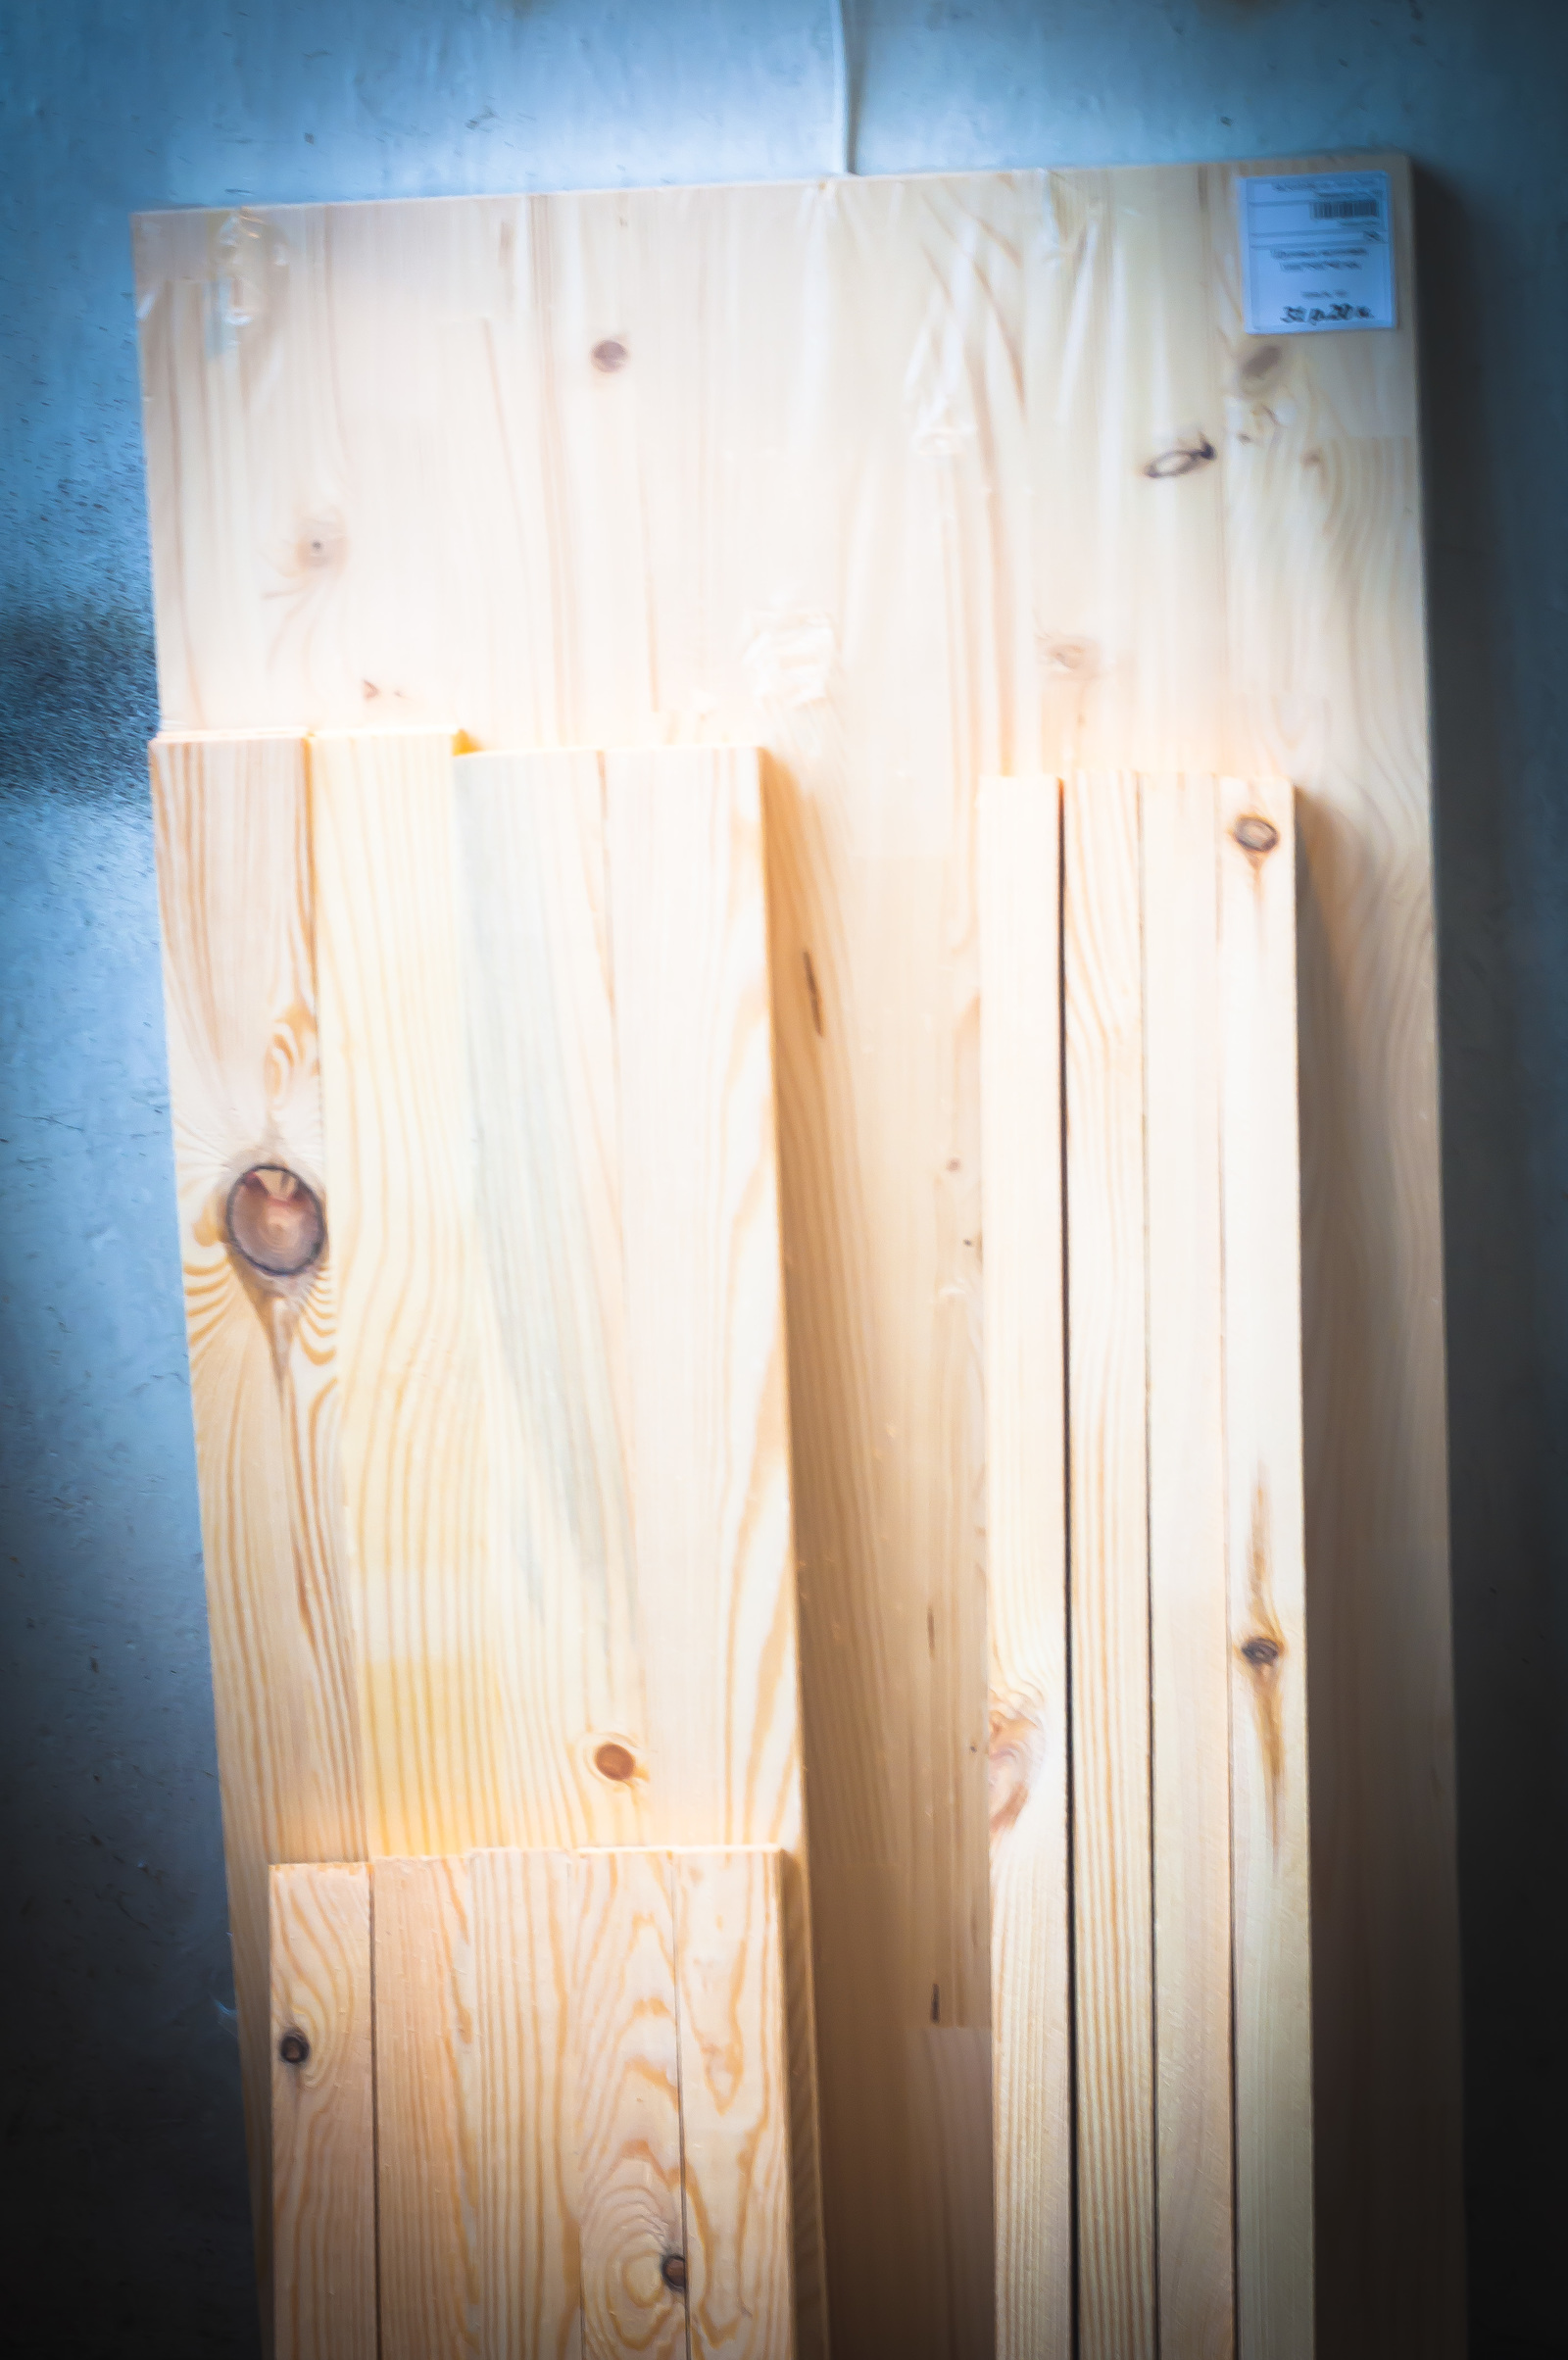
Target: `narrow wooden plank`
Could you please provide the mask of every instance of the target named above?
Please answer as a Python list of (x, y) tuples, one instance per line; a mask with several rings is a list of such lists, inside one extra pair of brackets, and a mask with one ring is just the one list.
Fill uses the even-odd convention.
[(1063, 1333), (1059, 788), (1055, 778), (987, 779), (980, 799), (981, 1122), (986, 1287), (987, 1512), (990, 1687), (992, 2050), (996, 2201), (996, 2301), (998, 2360), (1066, 2360), (1072, 2338), (1071, 2055), (1067, 1795), (1065, 1367)]
[(479, 2251), (478, 2062), (468, 1876), (464, 1859), (383, 1859), (371, 1863), (379, 2223), (380, 2360), (466, 2360), (480, 2353), (481, 2278)]
[(1300, 791), (1300, 1047), (1306, 1498), (1311, 1582), (1313, 1841), (1320, 1859), (1313, 1933), (1320, 2342), (1348, 2360), (1458, 2360), (1465, 2347), (1459, 2005), (1437, 1021), (1411, 170), (1405, 157), (1324, 158), (1316, 169), (1385, 168), (1392, 177), (1397, 325), (1392, 330), (1292, 338), (1248, 338), (1241, 318), (1234, 213), (1237, 172), (1309, 170), (1301, 162), (1205, 170), (1216, 338), (1231, 374), (1226, 466), (1227, 626), (1240, 745), (1218, 764), (1254, 777), (1289, 777)]
[(571, 1868), (574, 1897), (570, 2067), (580, 2205), (583, 2354), (591, 2360), (684, 2360), (688, 2342), (684, 2280), (686, 2240), (682, 2209), (675, 1944), (671, 1868), (667, 1852), (609, 1851), (577, 1854)]
[(1230, 1693), (1223, 1417), (1216, 788), (1211, 775), (1146, 777), (1141, 786), (1148, 1256), (1150, 1628), (1152, 1700), (1159, 2333), (1161, 2360), (1226, 2360), (1234, 2347), (1230, 1888)]
[(607, 832), (617, 1057), (634, 1512), (657, 1838), (669, 1843), (801, 1843), (798, 1681), (760, 809), (757, 755), (739, 750), (670, 750), (607, 757)]
[(378, 2360), (369, 1882), (363, 1864), (274, 1867), (270, 1877), (270, 2005), (274, 2330), (276, 2360)]
[(466, 1861), (471, 1917), (478, 2092), (475, 2161), (481, 2360), (579, 2360), (581, 2309), (580, 2251), (568, 2035), (572, 1969), (573, 1893), (569, 1855), (561, 1851), (473, 1851)]
[(1136, 778), (1109, 773), (1069, 778), (1063, 802), (1063, 1014), (1066, 1149), (1070, 1602), (1080, 2352), (1083, 2360), (1152, 2360), (1155, 2350), (1152, 1939), (1151, 1882), (1149, 1581), (1146, 1435), (1145, 1205), (1139, 810)]
[(782, 1855), (774, 1848), (678, 1850), (673, 1857), (684, 2206), (691, 2360), (792, 2360), (795, 2352), (790, 2131), (783, 1982)]
[(333, 1269), (330, 1248), (294, 1278), (259, 1271), (230, 1243), (227, 1206), (233, 1185), (255, 1164), (284, 1167), (323, 1194), (312, 891), (304, 743), (297, 737), (164, 737), (151, 750), (172, 1108), (235, 1978), (258, 2263), (265, 2311), (270, 2295), (267, 1869), (270, 1861), (353, 1858), (365, 1849), (356, 1684), (337, 1468)]
[(592, 754), (467, 755), (455, 763), (466, 1013), (477, 1155), (476, 1227), (500, 1352), (492, 1401), (497, 1437), (498, 1543), (522, 1621), (517, 1732), (522, 1777), (520, 1841), (548, 1844), (638, 1843), (658, 1813), (646, 1733), (639, 1613), (630, 1519), (620, 1165), (600, 760)]
[(498, 1565), (492, 1403), (499, 1349), (481, 1281), (454, 862), (450, 731), (385, 731), (315, 738), (311, 750), (312, 841), (315, 864), (326, 1168), (338, 1284), (344, 1481), (354, 1564), (369, 1848), (373, 1854), (439, 1854), (514, 1838), (523, 1823), (514, 1683), (518, 1652), (514, 1591)]
[(1289, 786), (1224, 780), (1221, 789), (1220, 922), (1225, 1302), (1224, 1391), (1231, 1648), (1238, 2319), (1240, 2360), (1306, 2360), (1313, 2351), (1311, 1988), (1298, 1162), (1294, 806)]

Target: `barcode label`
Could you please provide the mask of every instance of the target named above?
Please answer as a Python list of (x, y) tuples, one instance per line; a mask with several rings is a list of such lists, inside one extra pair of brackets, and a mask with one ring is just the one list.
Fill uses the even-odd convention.
[(1389, 178), (1382, 171), (1243, 176), (1237, 181), (1247, 330), (1253, 334), (1290, 334), (1395, 325), (1396, 316)]

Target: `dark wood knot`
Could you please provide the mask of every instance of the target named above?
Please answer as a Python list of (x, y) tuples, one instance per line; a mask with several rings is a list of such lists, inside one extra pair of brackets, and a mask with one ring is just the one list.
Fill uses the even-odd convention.
[(1233, 832), (1234, 838), (1242, 848), (1250, 854), (1265, 855), (1273, 850), (1279, 842), (1279, 832), (1272, 822), (1260, 814), (1245, 814), (1237, 820)]
[(270, 1278), (298, 1277), (319, 1257), (325, 1239), (324, 1215), (318, 1198), (297, 1174), (277, 1164), (257, 1164), (246, 1171), (232, 1184), (226, 1204), (226, 1229), (234, 1250), (249, 1265)]
[(590, 356), (593, 367), (602, 373), (614, 373), (625, 366), (630, 357), (626, 345), (618, 339), (607, 338), (594, 345)]
[(665, 2254), (661, 2265), (661, 2276), (665, 2286), (673, 2292), (684, 2294), (687, 2284), (687, 2269), (684, 2254), (678, 2251)]
[(1200, 434), (1196, 441), (1178, 444), (1158, 455), (1148, 464), (1143, 470), (1147, 478), (1158, 481), (1183, 476), (1215, 460), (1218, 454), (1206, 434)]
[(595, 1769), (608, 1780), (618, 1783), (630, 1781), (636, 1772), (636, 1759), (631, 1749), (619, 1742), (609, 1741), (597, 1746), (593, 1758)]
[(1273, 1665), (1279, 1658), (1282, 1650), (1277, 1643), (1266, 1637), (1258, 1636), (1244, 1643), (1240, 1650), (1245, 1660), (1254, 1668), (1265, 1669)]
[(295, 2029), (284, 2032), (279, 2040), (278, 2053), (281, 2060), (289, 2066), (301, 2066), (307, 2061), (311, 2053), (309, 2040), (303, 2033)]

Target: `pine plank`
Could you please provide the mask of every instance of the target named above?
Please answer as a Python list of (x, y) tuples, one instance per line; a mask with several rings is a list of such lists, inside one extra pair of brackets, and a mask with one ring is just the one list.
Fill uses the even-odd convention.
[(782, 1970), (781, 1854), (771, 1848), (682, 1850), (673, 1855), (684, 2209), (691, 2360), (792, 2360), (795, 2352), (789, 2090)]
[(256, 1162), (278, 1161), (320, 1191), (323, 1159), (317, 1040), (314, 930), (304, 746), (296, 735), (203, 739), (173, 735), (156, 739), (150, 752), (165, 974), (168, 1053), (237, 2003), (259, 2271), (265, 2304), (270, 2288), (267, 1870), (270, 1862), (358, 1856), (365, 1843), (353, 1644), (337, 1475), (334, 1270), (330, 1249), (302, 1279), (270, 1281), (230, 1247), (225, 1204), (235, 1178)]
[(1349, 2360), (1458, 2360), (1464, 2348), (1457, 1928), (1436, 1000), (1411, 179), (1407, 159), (1360, 156), (1392, 174), (1398, 326), (1392, 331), (1273, 340), (1245, 337), (1229, 216), (1235, 172), (1205, 172), (1211, 237), (1209, 274), (1219, 341), (1230, 356), (1226, 618), (1238, 749), (1216, 767), (1294, 781), (1300, 793), (1299, 1028), (1307, 1527), (1311, 1584), (1313, 1843), (1320, 1859), (1313, 1929), (1319, 2342)]
[(274, 1867), (270, 1876), (270, 1964), (271, 2140), (275, 2349), (279, 2360), (378, 2360), (369, 1881), (362, 1864), (326, 1867)]
[(1079, 2346), (1082, 2360), (1153, 2360), (1156, 2338), (1149, 1549), (1146, 1417), (1144, 1081), (1138, 781), (1129, 774), (1074, 774), (1063, 789), (1062, 915), (1067, 1277), (1072, 1806), (1079, 2269)]
[(498, 1538), (522, 1617), (516, 1738), (523, 1759), (517, 1841), (558, 1845), (645, 1842), (661, 1806), (649, 1755), (641, 1648), (649, 1615), (671, 1614), (670, 1600), (640, 1599), (631, 1520), (621, 1175), (601, 761), (592, 754), (465, 755), (455, 764), (464, 991), (477, 1161), (475, 1225), (500, 1356), (489, 1395), (497, 1438)]
[(462, 984), (452, 801), (452, 731), (369, 731), (313, 739), (310, 758), (327, 1190), (338, 1277), (342, 1459), (355, 1578), (369, 1849), (374, 1855), (439, 1854), (510, 1839), (525, 1827), (514, 1683), (518, 1648), (512, 1589), (502, 1577), (496, 1521), (493, 1368), (499, 1352), (482, 1279)]
[(480, 2360), (580, 2360), (581, 2283), (573, 2097), (569, 2061), (574, 1895), (569, 1855), (560, 1850), (495, 1850), (471, 1852), (466, 1863), (471, 1920), (478, 2093), (476, 2156)]
[[(1224, 780), (1221, 787), (1220, 929), (1225, 1300), (1224, 1402), (1227, 1480), (1234, 1887), (1235, 2079), (1238, 2315), (1240, 2360), (1308, 2360), (1315, 2349), (1313, 2314), (1310, 1881), (1306, 1739), (1306, 1683), (1297, 1142), (1295, 857), (1293, 799), (1289, 787)], [(1260, 818), (1274, 833), (1273, 849), (1250, 847), (1239, 832)]]
[(1061, 1091), (1060, 786), (1054, 778), (987, 779), (980, 798), (981, 1096), (986, 1298), (987, 1517), (990, 1682), (992, 2065), (994, 2088), (997, 2349), (1000, 2360), (1064, 2360), (1072, 2345), (1072, 2125), (1067, 1781), (1066, 1531)]
[[(688, 2313), (680, 2276), (687, 2250), (681, 2183), (680, 2086), (673, 1895), (670, 1857), (663, 1852), (609, 1850), (575, 1855), (571, 1868), (575, 1895), (570, 2065), (580, 2200), (583, 2360), (685, 2360)], [(672, 2262), (673, 2286), (663, 2275)]]
[(479, 2075), (469, 1879), (462, 1858), (381, 1859), (371, 1864), (377, 2139), (380, 2360), (466, 2360), (480, 2353)]
[[(1225, 1454), (1221, 1353), (1224, 1328), (1220, 1191), (1220, 1019), (1215, 781), (1207, 775), (1176, 775), (1141, 781), (1148, 1258), (1150, 1626), (1152, 1698), (1159, 2332), (1162, 2360), (1224, 2360), (1234, 2347), (1230, 1910), (1230, 1664), (1227, 1600)], [(1295, 1138), (1279, 1143), (1287, 1168)]]

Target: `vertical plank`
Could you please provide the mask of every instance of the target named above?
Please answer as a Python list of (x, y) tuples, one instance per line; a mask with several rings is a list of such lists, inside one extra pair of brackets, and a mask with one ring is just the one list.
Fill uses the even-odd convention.
[(516, 1650), (512, 1596), (497, 1567), (492, 1344), (480, 1273), (454, 860), (450, 731), (386, 731), (315, 738), (311, 750), (312, 841), (315, 863), (326, 1172), (340, 1298), (341, 1443), (355, 1582), (370, 1852), (435, 1855), (514, 1837), (522, 1817), (514, 1704)]
[(607, 837), (617, 1060), (634, 1518), (658, 1840), (670, 1843), (768, 1842), (799, 1848), (801, 1824), (798, 1680), (760, 781), (753, 752), (671, 750), (607, 757)]
[(523, 1760), (519, 1840), (538, 1844), (638, 1843), (658, 1805), (648, 1748), (630, 1517), (620, 1162), (600, 760), (592, 754), (466, 755), (455, 763), (465, 994), (477, 1161), (476, 1228), (500, 1349), (492, 1404), (498, 1433), (499, 1545), (526, 1634), (520, 1652), (517, 1739)]
[(364, 1865), (274, 1867), (270, 1877), (270, 2006), (274, 2327), (276, 2360), (378, 2360), (369, 1883)]
[(784, 2010), (781, 1854), (772, 1848), (677, 1851), (673, 1857), (684, 2200), (691, 2360), (793, 2360), (795, 2349), (789, 2093)]
[(986, 1287), (987, 1519), (990, 1682), (992, 2072), (994, 2085), (997, 2349), (1001, 2360), (1065, 2360), (1072, 2342), (1071, 2056), (1067, 1795), (1065, 1366), (1063, 1334), (1059, 789), (1054, 777), (985, 780), (980, 796), (981, 1133)]
[(583, 2360), (685, 2360), (688, 2311), (682, 2289), (686, 2241), (681, 2200), (680, 2084), (672, 1882), (668, 1853), (610, 1850), (577, 1854), (572, 1863), (574, 1905), (570, 2066), (580, 2207)]
[(475, 2152), (480, 2360), (580, 2360), (581, 2289), (575, 2138), (569, 2066), (573, 1899), (570, 1858), (564, 1851), (473, 1851), (466, 1861), (472, 1928), (478, 2099)]
[(1216, 790), (1210, 775), (1177, 775), (1142, 780), (1144, 1026), (1148, 1229), (1150, 1626), (1152, 1700), (1159, 2334), (1161, 2360), (1226, 2360), (1234, 2347), (1230, 1904), (1230, 1699), (1223, 1419)]
[[(1411, 170), (1407, 158), (1367, 156), (1206, 170), (1213, 313), (1226, 371), (1227, 624), (1240, 746), (1215, 766), (1291, 779), (1300, 792), (1299, 1008), (1306, 1491), (1313, 1684), (1314, 2001), (1320, 2339), (1347, 2360), (1459, 2360), (1465, 2337), (1458, 1955), (1437, 1024)], [(1292, 338), (1249, 338), (1242, 321), (1235, 221), (1236, 172), (1353, 168), (1384, 167), (1392, 181), (1398, 325), (1392, 330)]]
[(334, 1269), (331, 1247), (296, 1278), (258, 1271), (229, 1241), (226, 1201), (236, 1180), (255, 1163), (285, 1166), (319, 1195), (323, 1188), (313, 909), (304, 745), (297, 736), (160, 737), (150, 751), (162, 931), (169, 1067), (226, 1862), (258, 2263), (264, 2307), (270, 2301), (267, 1864), (358, 1856), (365, 1848), (358, 1712), (336, 1442)]
[(1312, 2201), (1311, 2000), (1298, 1164), (1294, 811), (1290, 787), (1221, 782), (1220, 922), (1225, 1299), (1224, 1388), (1231, 1652), (1238, 2312), (1240, 2360), (1308, 2360), (1314, 2350)]
[(1066, 1150), (1070, 1593), (1080, 2350), (1083, 2360), (1153, 2360), (1155, 2336), (1148, 1506), (1146, 1447), (1145, 1201), (1139, 811), (1136, 778), (1109, 773), (1069, 778), (1063, 801), (1063, 1014)]
[(480, 2274), (474, 1977), (467, 1870), (462, 1858), (381, 1859), (371, 1864), (379, 2221), (380, 2360), (466, 2360), (479, 2354)]

